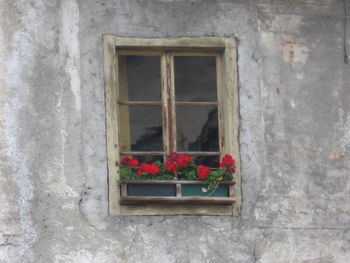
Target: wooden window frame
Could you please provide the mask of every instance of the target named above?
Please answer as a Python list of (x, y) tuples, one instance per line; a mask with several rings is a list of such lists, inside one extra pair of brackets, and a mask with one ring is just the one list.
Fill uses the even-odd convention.
[[(238, 133), (239, 123), (239, 107), (237, 77), (236, 50), (236, 42), (234, 38), (204, 37), (192, 38), (188, 37), (174, 38), (131, 38), (117, 37), (113, 35), (103, 35), (106, 119), (107, 162), (108, 168), (109, 198), (109, 215), (177, 215), (181, 214), (202, 215), (240, 215), (241, 207), (241, 183)], [(220, 150), (221, 154), (230, 154), (235, 158), (237, 167), (234, 179), (235, 183), (233, 187), (234, 191), (235, 202), (229, 205), (191, 204), (182, 203), (176, 204), (138, 204), (128, 205), (120, 203), (120, 188), (118, 184), (119, 177), (117, 163), (119, 163), (119, 122), (118, 105), (128, 102), (119, 101), (118, 76), (118, 54), (129, 55), (145, 54), (145, 52), (157, 55), (161, 54), (161, 71), (173, 70), (172, 54), (199, 55), (216, 55), (218, 95)], [(173, 111), (168, 107), (169, 99), (163, 95), (162, 102), (164, 112), (163, 122), (167, 123), (168, 119), (174, 118)], [(170, 96), (174, 96), (174, 79), (164, 79), (162, 73), (162, 86)], [(175, 147), (172, 142), (176, 139), (164, 140), (165, 152), (172, 152)], [(164, 135), (168, 138), (176, 138), (176, 130), (170, 127), (164, 130)], [(186, 104), (186, 102), (177, 103), (177, 105)]]

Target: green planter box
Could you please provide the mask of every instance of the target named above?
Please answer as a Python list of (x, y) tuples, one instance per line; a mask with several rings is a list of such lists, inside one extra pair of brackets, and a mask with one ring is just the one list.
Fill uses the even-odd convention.
[(195, 204), (230, 205), (237, 200), (233, 195), (233, 188), (234, 182), (229, 181), (221, 182), (218, 188), (212, 192), (208, 190), (206, 185), (199, 181), (173, 180), (160, 181), (156, 180), (122, 180), (119, 182), (120, 186), (121, 198), (120, 200), (121, 204), (150, 204), (155, 203), (178, 204)]
[(127, 195), (130, 196), (176, 196), (176, 185), (167, 184), (163, 185), (157, 184), (128, 184), (127, 189)]
[(219, 185), (219, 186), (216, 190), (212, 191), (208, 190), (206, 185), (202, 184), (183, 184), (182, 187), (181, 192), (182, 196), (202, 196), (221, 197), (228, 197), (229, 195), (229, 186), (227, 185)]

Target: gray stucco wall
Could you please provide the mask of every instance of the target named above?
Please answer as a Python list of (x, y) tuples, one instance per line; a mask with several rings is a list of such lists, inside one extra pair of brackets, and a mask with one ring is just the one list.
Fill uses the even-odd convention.
[[(61, 0), (1, 0), (0, 6), (0, 262), (204, 262), (315, 263), (350, 262), (350, 65), (344, 65), (342, 45), (343, 21), (343, 2), (339, 0), (247, 1), (147, 0)], [(243, 204), (241, 217), (186, 216), (138, 217), (108, 217), (103, 73), (102, 62), (102, 35), (107, 33), (132, 37), (203, 36), (235, 36), (238, 40), (241, 127), (240, 132), (243, 189)]]

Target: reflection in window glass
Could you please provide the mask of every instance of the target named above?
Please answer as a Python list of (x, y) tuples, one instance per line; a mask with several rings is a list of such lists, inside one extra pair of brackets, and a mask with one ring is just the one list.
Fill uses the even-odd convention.
[(212, 168), (216, 168), (219, 167), (220, 160), (220, 156), (193, 156), (193, 158), (194, 162), (198, 165), (204, 165)]
[(120, 106), (120, 128), (121, 150), (124, 151), (163, 151), (162, 126), (162, 108), (159, 106)]
[(217, 102), (216, 74), (216, 57), (210, 56), (174, 56), (175, 78), (175, 97), (176, 101), (205, 102)]
[(121, 77), (119, 82), (121, 90), (120, 91), (120, 99), (127, 101), (161, 101), (161, 88), (160, 65), (160, 56), (140, 56), (134, 55), (132, 56), (119, 56), (120, 72)]
[(189, 107), (191, 106), (177, 106), (176, 109), (177, 131), (177, 151), (219, 151), (219, 145), (218, 141), (219, 137), (218, 128), (218, 112), (217, 107), (205, 106)]
[[(135, 158), (137, 158), (138, 159), (140, 163), (151, 163), (157, 161), (161, 161), (162, 163), (164, 159), (163, 156), (154, 155), (150, 156), (138, 155), (134, 155), (132, 156), (128, 155), (128, 157)], [(121, 160), (124, 156), (125, 158), (125, 155), (121, 155)]]

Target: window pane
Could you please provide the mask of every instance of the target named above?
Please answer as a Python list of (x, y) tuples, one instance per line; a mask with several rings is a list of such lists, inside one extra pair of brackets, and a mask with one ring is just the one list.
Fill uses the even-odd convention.
[(218, 134), (218, 112), (217, 107), (201, 106), (202, 107), (176, 106), (177, 134), (177, 151), (219, 151)]
[(120, 111), (120, 131), (121, 151), (163, 151), (162, 126), (162, 108), (159, 106), (120, 106), (119, 113)]
[(218, 168), (219, 166), (220, 160), (220, 156), (193, 156), (193, 158), (194, 162), (198, 165), (205, 165), (212, 168)]
[(161, 91), (160, 60), (160, 56), (144, 56), (134, 55), (132, 56), (119, 56), (119, 66), (120, 70), (119, 75), (120, 97), (121, 100), (130, 101), (161, 101)]
[(161, 161), (162, 163), (164, 159), (163, 156), (159, 155), (151, 155), (147, 156), (143, 155), (121, 155), (121, 159), (125, 157), (126, 156), (133, 158), (137, 158), (139, 160), (140, 164), (143, 163), (151, 163), (157, 161)]
[(175, 95), (176, 101), (206, 102), (217, 102), (216, 74), (216, 57), (208, 56), (174, 56), (175, 78)]

